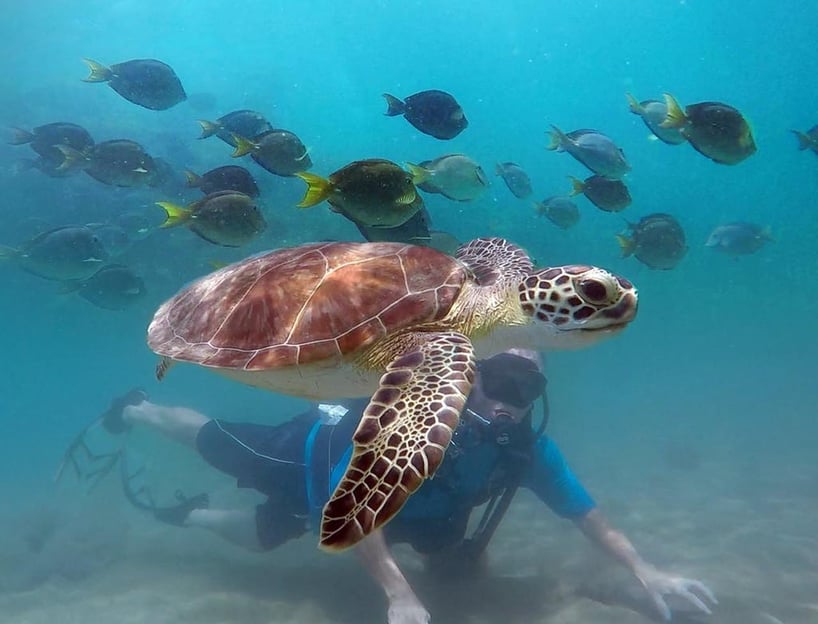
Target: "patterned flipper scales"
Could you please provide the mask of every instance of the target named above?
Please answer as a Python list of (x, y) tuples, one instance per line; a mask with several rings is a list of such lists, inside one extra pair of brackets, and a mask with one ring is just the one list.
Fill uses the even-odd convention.
[(320, 545), (325, 550), (340, 551), (353, 545), (394, 517), (414, 491), (436, 471), (450, 442), (473, 382), (476, 364), (472, 345), (468, 338), (457, 332), (415, 334), (410, 341), (413, 346), (390, 363), (367, 407), (353, 437), (353, 453), (346, 472), (323, 511)]
[(495, 237), (475, 239), (460, 246), (455, 253), (456, 258), (468, 266), (478, 283), (483, 286), (496, 284), (500, 280), (513, 284), (517, 283), (533, 271), (534, 266), (528, 254), (520, 247), (504, 239)]

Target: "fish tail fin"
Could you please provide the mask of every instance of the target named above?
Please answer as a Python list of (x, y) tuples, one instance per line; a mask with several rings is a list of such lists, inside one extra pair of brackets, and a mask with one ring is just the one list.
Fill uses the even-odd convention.
[(202, 177), (195, 173), (185, 168), (184, 173), (186, 180), (186, 186), (192, 188), (196, 188), (201, 186), (202, 182)]
[(536, 202), (531, 202), (536, 214), (539, 216), (545, 215), (547, 211), (544, 203), (534, 201)]
[(665, 93), (664, 96), (667, 109), (666, 119), (659, 125), (664, 128), (683, 128), (687, 122), (687, 118), (678, 101), (670, 93)]
[(156, 202), (156, 204), (166, 212), (166, 220), (159, 226), (162, 228), (168, 228), (180, 225), (186, 222), (191, 217), (191, 210), (181, 206), (168, 202)]
[(559, 128), (552, 124), (551, 129), (548, 133), (549, 143), (546, 147), (547, 150), (553, 151), (561, 149), (564, 141), (568, 141), (570, 140)]
[(63, 154), (63, 162), (57, 167), (57, 171), (65, 171), (83, 167), (89, 160), (87, 156), (82, 152), (64, 144), (59, 144), (54, 146)]
[(634, 96), (630, 93), (626, 93), (626, 97), (627, 99), (630, 112), (638, 115), (642, 115), (644, 113), (644, 109), (639, 103)]
[(408, 162), (406, 164), (406, 168), (412, 176), (412, 182), (416, 185), (421, 184), (429, 179), (431, 172), (427, 169), (418, 165)]
[(387, 93), (382, 93), (383, 96), (386, 100), (388, 109), (385, 113), (386, 116), (395, 116), (404, 114), (405, 110), (405, 105), (403, 101)]
[(797, 137), (798, 141), (798, 149), (803, 151), (811, 147), (813, 143), (809, 136), (806, 133), (795, 130), (790, 131)]
[(217, 122), (213, 122), (206, 120), (198, 120), (198, 122), (201, 127), (201, 135), (198, 139), (205, 139), (210, 137), (218, 133), (222, 129), (221, 125)]
[(314, 206), (326, 200), (331, 194), (333, 190), (333, 186), (330, 181), (315, 174), (304, 172), (294, 174), (303, 180), (307, 185), (307, 189), (303, 198), (297, 205), (300, 208), (306, 208)]
[(495, 167), (495, 175), (499, 176), (503, 175), (504, 169), (503, 171), (503, 167), (501, 163), (497, 163)]
[(572, 185), (572, 189), (569, 193), (569, 196), (572, 197), (583, 193), (586, 187), (585, 183), (581, 180), (572, 176), (567, 176)]
[(111, 69), (93, 60), (87, 58), (83, 58), (83, 61), (88, 65), (90, 73), (89, 76), (83, 79), (84, 82), (107, 82), (113, 77), (113, 73)]
[(619, 245), (623, 258), (630, 256), (634, 252), (636, 248), (636, 244), (634, 239), (618, 234), (616, 237), (617, 242)]
[(16, 248), (9, 246), (0, 244), (0, 261), (4, 261), (13, 259), (20, 253)]
[(12, 134), (7, 143), (11, 145), (19, 145), (29, 143), (36, 137), (33, 133), (17, 127), (11, 127), (10, 130)]
[(234, 133), (230, 133), (236, 144), (235, 149), (231, 156), (234, 158), (238, 158), (246, 155), (252, 152), (258, 148), (259, 145), (250, 140)]

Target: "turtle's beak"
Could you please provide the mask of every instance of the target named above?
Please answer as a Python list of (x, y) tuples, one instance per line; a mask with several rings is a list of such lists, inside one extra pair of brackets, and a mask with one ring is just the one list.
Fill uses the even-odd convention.
[(624, 324), (630, 322), (635, 317), (638, 307), (638, 299), (634, 294), (628, 293), (622, 297), (621, 301), (611, 308), (607, 309), (602, 312), (603, 317), (620, 321)]

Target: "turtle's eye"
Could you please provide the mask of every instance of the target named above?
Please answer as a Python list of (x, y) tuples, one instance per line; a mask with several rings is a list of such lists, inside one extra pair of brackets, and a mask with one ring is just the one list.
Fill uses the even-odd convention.
[(578, 280), (576, 285), (579, 295), (587, 302), (593, 304), (606, 304), (616, 299), (617, 294), (614, 285), (608, 281), (594, 277), (594, 278), (589, 277)]

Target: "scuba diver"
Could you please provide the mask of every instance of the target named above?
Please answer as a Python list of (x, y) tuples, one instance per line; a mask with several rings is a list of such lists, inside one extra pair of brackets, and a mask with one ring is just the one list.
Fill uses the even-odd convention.
[[(658, 615), (668, 621), (672, 614), (665, 597), (674, 595), (705, 615), (717, 599), (703, 583), (659, 570), (642, 558), (625, 534), (611, 527), (597, 505), (568, 466), (556, 443), (544, 433), (548, 418), (546, 383), (538, 353), (515, 349), (479, 361), (474, 385), (446, 455), (434, 478), (423, 483), (393, 520), (355, 546), (357, 557), (388, 598), (388, 624), (426, 624), (431, 617), (395, 562), (388, 545), (408, 542), (435, 569), (461, 572), (478, 564), (518, 488), (528, 488), (556, 514), (572, 521), (591, 541), (640, 580)], [(214, 509), (204, 494), (188, 498), (177, 492), (178, 503), (165, 508), (156, 505), (146, 488), (133, 489), (134, 478), (120, 453), (123, 485), (129, 502), (174, 526), (204, 528), (233, 543), (254, 551), (267, 551), (318, 527), (322, 508), (344, 472), (351, 454), (351, 438), (369, 399), (314, 405), (306, 412), (275, 426), (214, 420), (192, 409), (151, 404), (144, 392), (135, 390), (115, 400), (97, 424), (113, 435), (125, 434), (134, 426), (147, 426), (197, 451), (208, 464), (236, 478), (238, 487), (256, 489), (267, 499), (253, 509)], [(83, 442), (82, 432), (66, 453), (62, 467), (72, 465), (80, 476), (104, 474), (112, 468), (112, 455), (94, 456)], [(485, 509), (474, 533), (466, 535), (471, 513), (485, 503)], [(103, 467), (91, 473), (83, 473), (83, 462), (99, 460)], [(535, 424), (534, 404), (542, 400), (542, 418)]]

